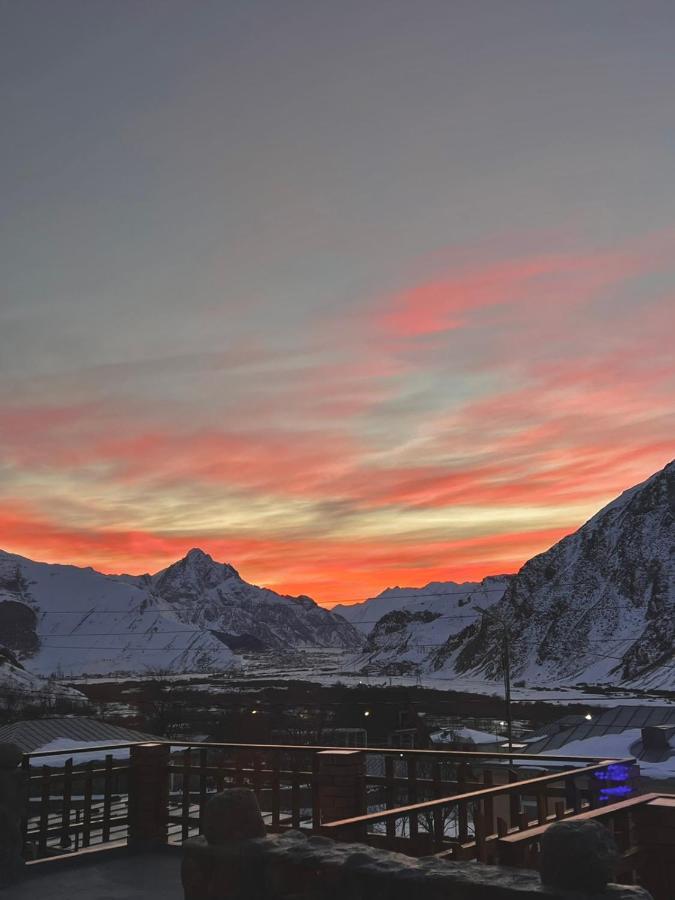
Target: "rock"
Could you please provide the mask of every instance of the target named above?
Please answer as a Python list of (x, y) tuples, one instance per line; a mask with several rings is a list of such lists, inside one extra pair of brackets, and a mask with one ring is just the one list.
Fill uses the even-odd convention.
[(0, 743), (0, 769), (17, 769), (21, 764), (23, 756), (21, 749), (17, 745), (10, 743)]
[(209, 844), (218, 845), (233, 841), (264, 837), (266, 832), (261, 812), (254, 792), (246, 788), (230, 788), (214, 796), (207, 804), (204, 811), (203, 832)]
[(549, 886), (592, 893), (603, 891), (608, 883), (612, 881), (618, 860), (618, 852), (613, 836), (604, 826), (597, 822), (589, 821), (561, 821), (549, 827), (541, 838), (540, 872), (542, 883)]

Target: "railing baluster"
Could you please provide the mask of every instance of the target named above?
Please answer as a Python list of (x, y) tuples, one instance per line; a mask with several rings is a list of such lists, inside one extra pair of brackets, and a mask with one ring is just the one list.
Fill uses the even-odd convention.
[(217, 766), (216, 779), (216, 787), (218, 792), (223, 791), (225, 782), (225, 772), (224, 772), (226, 761), (224, 752), (218, 753), (216, 765)]
[(280, 778), (281, 762), (281, 754), (279, 750), (274, 750), (272, 755), (271, 764), (272, 768), (271, 791), (271, 801), (272, 811), (271, 823), (273, 831), (278, 831), (280, 820), (281, 794)]
[(319, 831), (321, 821), (320, 802), (319, 771), (320, 761), (318, 753), (313, 753), (312, 758), (311, 792), (312, 804), (312, 831)]
[(83, 788), (83, 819), (82, 846), (86, 848), (90, 846), (93, 785), (93, 763), (89, 762), (86, 766)]
[(485, 827), (480, 800), (475, 800), (473, 806), (474, 831), (476, 847), (476, 858), (481, 862), (486, 862)]
[(600, 805), (599, 790), (599, 785), (594, 773), (589, 775), (587, 780), (588, 786), (588, 796), (589, 808), (594, 809)]
[[(80, 848), (80, 830), (77, 826), (74, 835), (74, 849), (76, 853)], [(80, 825), (81, 815), (81, 811), (78, 807), (75, 810), (75, 825), (78, 826)]]
[(253, 768), (252, 787), (259, 804), (261, 806), (261, 763), (260, 754), (256, 751), (253, 761)]
[[(418, 798), (417, 781), (417, 761), (416, 757), (407, 756), (407, 762), (408, 784), (408, 803), (412, 804), (416, 803)], [(419, 831), (419, 820), (417, 811), (412, 811), (409, 816), (409, 822), (410, 836), (411, 840), (417, 840)]]
[[(460, 801), (458, 804), (457, 816), (458, 824), (458, 838), (462, 844), (468, 840), (468, 812), (466, 802)], [(457, 769), (457, 776), (458, 790), (460, 794), (465, 793), (466, 779), (466, 770), (464, 764), (460, 764)]]
[(291, 759), (291, 823), (293, 828), (298, 828), (300, 824), (300, 788), (298, 768), (299, 768), (298, 756), (294, 753)]
[[(393, 757), (389, 755), (385, 757), (385, 800), (386, 808), (390, 809), (394, 808), (396, 804), (395, 783), (394, 779), (395, 765), (395, 761)], [(386, 833), (389, 840), (395, 839), (396, 820), (392, 819), (387, 819), (386, 824)]]
[(548, 815), (548, 795), (545, 787), (538, 789), (536, 794), (537, 812), (537, 816), (538, 824), (543, 824), (547, 821)]
[(110, 838), (110, 826), (112, 797), (113, 765), (113, 756), (109, 754), (105, 756), (104, 770), (103, 811), (102, 834), (101, 842), (108, 842)]
[(183, 753), (182, 782), (181, 811), (181, 837), (182, 841), (188, 840), (190, 824), (189, 822), (190, 810), (191, 765), (191, 748), (187, 748)]
[(566, 779), (566, 789), (567, 801), (572, 811), (576, 814), (581, 811), (581, 799), (575, 775)]
[[(520, 796), (515, 792), (509, 793), (509, 812), (510, 824), (512, 828), (518, 827), (520, 812)], [(519, 781), (519, 777), (517, 772), (511, 769), (509, 769), (508, 777), (509, 783), (515, 783)]]
[(72, 788), (72, 773), (73, 763), (72, 758), (65, 761), (62, 783), (61, 825), (60, 847), (67, 850), (71, 845), (70, 827)]
[(47, 834), (49, 826), (49, 811), (50, 805), (51, 783), (50, 767), (45, 764), (42, 768), (41, 793), (40, 813), (38, 843), (38, 857), (41, 858), (46, 855), (47, 845)]
[[(26, 755), (22, 759), (21, 765), (26, 785), (26, 798), (28, 801), (29, 795), (31, 764), (30, 756)], [(28, 816), (22, 817), (22, 844), (25, 844), (27, 840), (28, 822)]]
[[(440, 806), (433, 810), (432, 818), (434, 843), (439, 850), (444, 840), (444, 811)], [(441, 797), (441, 765), (438, 761), (434, 761), (432, 767), (432, 798), (437, 799)]]
[(434, 761), (432, 765), (432, 798), (437, 799), (441, 797), (441, 765), (438, 761)]
[[(486, 836), (494, 833), (494, 801), (492, 796), (487, 796), (483, 802), (483, 815), (485, 832)], [(485, 769), (483, 776), (483, 782), (486, 788), (492, 787), (494, 782), (493, 772), (489, 769)]]
[(202, 834), (202, 821), (207, 798), (207, 774), (206, 770), (208, 765), (208, 752), (206, 748), (200, 748), (199, 753), (199, 827), (199, 834)]

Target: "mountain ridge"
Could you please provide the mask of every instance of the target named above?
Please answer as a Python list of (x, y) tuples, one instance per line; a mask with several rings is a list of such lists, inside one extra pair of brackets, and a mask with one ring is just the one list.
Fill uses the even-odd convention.
[(340, 616), (322, 608), (308, 597), (289, 597), (245, 582), (232, 565), (217, 562), (196, 547), (180, 560), (152, 575), (107, 575), (90, 568), (37, 562), (0, 550), (0, 622), (5, 621), (3, 644), (38, 673), (49, 674), (66, 667), (68, 674), (127, 673), (167, 668), (173, 671), (199, 671), (212, 668), (232, 668), (240, 663), (236, 651), (249, 644), (270, 649), (311, 646), (357, 649), (362, 641), (356, 631)]
[(511, 632), (512, 674), (529, 682), (558, 680), (572, 682), (638, 684), (661, 688), (675, 685), (675, 667), (672, 663), (675, 632), (675, 460), (639, 484), (632, 487), (607, 504), (576, 531), (527, 562), (512, 579), (502, 598), (488, 610), (502, 625), (485, 616), (450, 639), (426, 661), (430, 671), (449, 670), (456, 673), (500, 677), (504, 626)]

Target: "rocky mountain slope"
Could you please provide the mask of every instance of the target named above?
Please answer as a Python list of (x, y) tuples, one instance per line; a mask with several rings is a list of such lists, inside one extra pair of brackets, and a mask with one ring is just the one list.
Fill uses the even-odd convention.
[(451, 582), (433, 582), (421, 588), (390, 588), (375, 597), (356, 605), (333, 607), (367, 637), (356, 665), (359, 669), (387, 674), (402, 674), (418, 670), (434, 650), (475, 620), (478, 615), (476, 607), (485, 607), (500, 599), (507, 587), (509, 576), (493, 576), (480, 581), (458, 584)]
[(76, 567), (38, 563), (0, 550), (0, 644), (14, 652), (30, 671), (45, 674), (120, 673), (153, 670), (190, 671), (231, 667), (239, 662), (238, 651), (311, 646), (357, 649), (361, 642), (359, 634), (341, 617), (319, 607), (309, 597), (289, 597), (246, 583), (231, 566), (217, 563), (200, 550), (191, 550), (185, 558), (155, 575), (114, 576)]
[(625, 684), (666, 690), (675, 686), (675, 461), (646, 481), (623, 493), (577, 531), (525, 564), (511, 581), (502, 599), (490, 609), (503, 626), (483, 616), (429, 655), (427, 669), (499, 678), (502, 673), (502, 652), (504, 628), (510, 633), (512, 676), (530, 683), (558, 683)]
[(50, 707), (60, 700), (85, 705), (87, 701), (86, 697), (79, 691), (50, 679), (42, 678), (27, 671), (13, 654), (6, 650), (0, 648), (0, 710), (15, 709), (32, 706)]

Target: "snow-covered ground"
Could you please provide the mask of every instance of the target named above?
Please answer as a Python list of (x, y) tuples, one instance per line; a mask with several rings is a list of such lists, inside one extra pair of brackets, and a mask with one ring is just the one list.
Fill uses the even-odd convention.
[[(367, 685), (377, 687), (396, 685), (481, 694), (503, 696), (503, 684), (499, 681), (489, 681), (469, 677), (424, 674), (400, 676), (364, 675), (348, 665), (350, 659), (343, 651), (324, 649), (313, 651), (262, 654), (243, 658), (243, 669), (229, 671), (140, 676), (132, 678), (98, 676), (74, 679), (77, 684), (85, 684), (162, 679), (187, 683), (204, 690), (237, 690), (237, 683), (246, 680), (248, 691), (255, 682), (304, 680), (329, 686), (339, 683), (349, 686)], [(561, 704), (571, 703), (576, 701), (599, 706), (634, 705), (663, 705), (669, 701), (658, 695), (641, 694), (633, 690), (619, 689), (596, 691), (589, 689), (582, 690), (577, 686), (563, 686), (547, 688), (537, 684), (511, 688), (513, 700), (538, 700)]]

